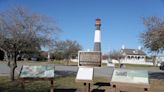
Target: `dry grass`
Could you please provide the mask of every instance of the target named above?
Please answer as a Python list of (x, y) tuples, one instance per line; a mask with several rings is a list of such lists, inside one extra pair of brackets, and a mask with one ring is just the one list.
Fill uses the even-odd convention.
[[(64, 76), (60, 77), (57, 77), (54, 79), (55, 83), (55, 92), (79, 92), (83, 91), (84, 88), (83, 83), (76, 83), (75, 80), (75, 76)], [(27, 81), (25, 84), (25, 91), (28, 92), (49, 92), (50, 84), (50, 82), (48, 81)], [(8, 77), (0, 77), (0, 92), (22, 92), (22, 91), (19, 79), (14, 82), (10, 82)], [(109, 82), (110, 80), (106, 78), (102, 77), (97, 77), (93, 79), (95, 80), (94, 81), (91, 85), (91, 88), (92, 92), (112, 92), (112, 88)], [(164, 92), (164, 87), (163, 89), (164, 81), (164, 80), (160, 79), (150, 79), (150, 87), (151, 85), (149, 92)], [(137, 88), (132, 88), (128, 87), (133, 90), (129, 91), (131, 92), (142, 92)]]

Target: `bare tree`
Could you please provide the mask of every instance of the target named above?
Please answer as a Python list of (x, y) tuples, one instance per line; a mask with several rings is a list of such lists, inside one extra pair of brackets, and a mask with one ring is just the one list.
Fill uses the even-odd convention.
[(83, 49), (82, 48), (80, 44), (78, 42), (70, 40), (65, 40), (67, 41), (56, 41), (55, 46), (55, 50), (54, 55), (59, 57), (55, 57), (57, 58), (64, 59), (67, 61), (67, 66), (69, 64), (70, 58), (73, 56), (71, 55), (76, 56), (77, 56), (79, 50)]
[(157, 17), (153, 16), (151, 17), (143, 18), (143, 21), (146, 28), (146, 32), (141, 33), (140, 38), (141, 42), (144, 46), (146, 48), (153, 54), (153, 63), (155, 64), (156, 59), (155, 59), (158, 54), (159, 53), (163, 51), (164, 49), (164, 21)]
[(55, 24), (49, 18), (44, 15), (43, 15), (36, 13), (29, 12), (29, 11), (22, 7), (16, 7), (9, 10), (3, 11), (5, 12), (0, 12), (0, 50), (2, 50), (5, 54), (5, 59), (8, 63), (9, 68), (10, 66), (10, 73), (12, 82), (14, 80), (15, 70), (17, 66), (17, 56), (22, 53), (25, 53), (31, 51), (40, 50), (41, 46), (45, 46), (53, 40), (55, 40), (51, 37), (47, 38), (47, 35), (52, 35), (55, 37), (58, 32), (58, 28), (56, 25), (52, 25)]
[(119, 68), (121, 64), (120, 63), (121, 58), (123, 58), (123, 56), (119, 50), (114, 50), (109, 53), (109, 57), (110, 59), (114, 59), (118, 61), (119, 63)]

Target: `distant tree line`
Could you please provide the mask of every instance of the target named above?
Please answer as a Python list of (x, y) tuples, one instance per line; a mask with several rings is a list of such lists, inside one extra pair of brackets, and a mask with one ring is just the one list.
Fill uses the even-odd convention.
[(76, 58), (78, 54), (78, 51), (82, 49), (82, 46), (76, 41), (68, 40), (64, 40), (66, 41), (55, 41), (54, 52), (53, 54), (54, 58), (54, 59), (59, 60), (63, 60), (64, 59), (67, 63), (68, 64), (71, 58)]

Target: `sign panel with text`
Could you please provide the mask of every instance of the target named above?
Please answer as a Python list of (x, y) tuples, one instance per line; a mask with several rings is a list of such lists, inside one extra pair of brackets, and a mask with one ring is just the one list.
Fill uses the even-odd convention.
[(79, 51), (78, 55), (79, 65), (80, 66), (101, 66), (101, 52), (97, 51), (87, 52), (89, 51)]

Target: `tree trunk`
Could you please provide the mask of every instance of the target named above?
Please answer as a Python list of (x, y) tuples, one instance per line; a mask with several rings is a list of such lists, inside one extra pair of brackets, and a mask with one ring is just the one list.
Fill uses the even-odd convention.
[(117, 60), (119, 64), (119, 68), (121, 68), (121, 64), (120, 59), (117, 59)]
[(10, 80), (13, 81), (15, 80), (15, 71), (16, 67), (13, 63), (11, 66), (10, 64)]
[(13, 81), (14, 81), (15, 75), (15, 70), (17, 66), (16, 59), (17, 56), (15, 51), (14, 55), (14, 59), (13, 63), (11, 63), (12, 59), (11, 61), (12, 56), (13, 55), (9, 54), (10, 56), (10, 60), (9, 60), (7, 51), (3, 50), (5, 49), (0, 48), (0, 50), (1, 50), (5, 53), (4, 57), (6, 62), (7, 60), (8, 64), (8, 65), (10, 69), (10, 80)]
[(9, 64), (10, 70), (10, 77), (11, 81), (14, 81), (15, 79), (15, 70), (17, 66), (17, 57), (16, 59), (17, 55), (16, 50), (14, 53), (14, 59), (12, 63), (10, 61), (10, 66)]
[(153, 56), (153, 64), (155, 67), (156, 61), (156, 56)]

